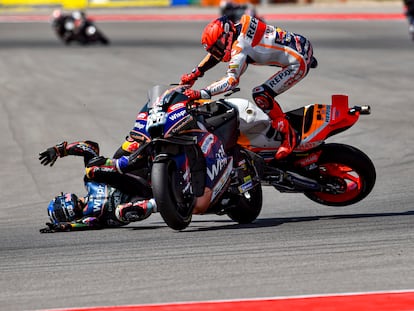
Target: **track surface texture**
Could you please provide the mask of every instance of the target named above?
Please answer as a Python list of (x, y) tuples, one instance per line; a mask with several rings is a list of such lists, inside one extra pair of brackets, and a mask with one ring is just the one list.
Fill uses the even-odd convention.
[[(312, 40), (319, 67), (310, 72), (306, 79), (277, 98), (285, 110), (315, 103), (329, 103), (331, 94), (349, 94), (350, 105), (371, 105), (373, 114), (361, 117), (356, 126), (328, 140), (356, 146), (369, 155), (377, 168), (377, 183), (372, 193), (363, 201), (347, 208), (323, 207), (298, 194), (281, 194), (269, 187), (264, 187), (264, 208), (256, 221), (249, 225), (237, 225), (225, 216), (196, 216), (186, 230), (178, 232), (169, 229), (158, 214), (120, 229), (49, 234), (40, 234), (39, 230), (47, 220), (46, 207), (51, 198), (62, 191), (83, 194), (83, 159), (71, 157), (59, 159), (52, 168), (41, 166), (37, 158), (40, 151), (61, 141), (92, 140), (99, 141), (103, 155), (112, 156), (132, 127), (136, 113), (145, 102), (147, 89), (157, 83), (177, 83), (182, 73), (190, 71), (204, 55), (199, 38), (206, 21), (184, 22), (101, 22), (97, 25), (112, 41), (111, 46), (65, 46), (57, 40), (47, 22), (7, 23), (0, 24), (0, 134), (1, 140), (0, 203), (0, 305), (2, 310), (26, 310), (218, 300), (339, 293), (401, 290), (414, 288), (414, 189), (412, 184), (414, 155), (413, 56), (414, 43), (409, 40), (406, 20), (365, 20), (347, 21), (289, 20), (269, 21), (286, 29), (303, 34)], [(250, 90), (275, 72), (272, 68), (251, 66), (242, 78), (240, 97), (251, 97)], [(225, 74), (225, 65), (219, 65), (194, 86), (201, 87)]]

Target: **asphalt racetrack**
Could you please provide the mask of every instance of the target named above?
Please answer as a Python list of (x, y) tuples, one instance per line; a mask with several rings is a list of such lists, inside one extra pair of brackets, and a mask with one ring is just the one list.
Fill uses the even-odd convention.
[[(111, 306), (307, 295), (405, 290), (414, 288), (414, 189), (413, 185), (414, 141), (413, 77), (414, 67), (414, 43), (409, 39), (406, 20), (340, 20), (336, 21), (298, 20), (269, 21), (289, 30), (303, 34), (312, 41), (319, 64), (303, 81), (278, 98), (285, 110), (313, 103), (329, 103), (331, 94), (349, 94), (350, 105), (371, 105), (372, 115), (361, 117), (356, 126), (328, 140), (353, 145), (368, 154), (377, 168), (377, 183), (371, 194), (361, 202), (347, 208), (335, 208), (318, 205), (299, 194), (282, 194), (269, 187), (264, 187), (264, 208), (258, 219), (250, 225), (238, 225), (225, 216), (195, 216), (187, 230), (176, 232), (167, 227), (158, 214), (120, 229), (48, 234), (40, 234), (39, 230), (48, 220), (46, 209), (48, 202), (61, 191), (83, 194), (83, 159), (72, 157), (59, 159), (53, 167), (43, 167), (38, 160), (38, 153), (60, 141), (94, 140), (100, 143), (102, 155), (110, 156), (118, 148), (134, 123), (136, 113), (145, 102), (147, 89), (156, 84), (177, 83), (182, 73), (190, 71), (204, 55), (198, 39), (206, 21), (146, 22), (101, 22), (97, 25), (113, 41), (110, 46), (65, 46), (56, 39), (47, 22), (0, 23), (0, 162), (0, 309), (9, 311), (104, 306)], [(250, 97), (250, 90), (275, 72), (272, 68), (251, 66), (242, 78), (240, 97)], [(194, 86), (201, 87), (225, 74), (225, 65), (219, 65)]]

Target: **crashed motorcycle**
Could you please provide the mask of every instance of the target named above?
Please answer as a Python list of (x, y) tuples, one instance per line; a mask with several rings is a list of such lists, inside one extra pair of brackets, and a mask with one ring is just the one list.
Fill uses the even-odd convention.
[[(190, 224), (194, 210), (201, 201), (205, 200), (206, 186), (208, 180), (215, 180), (208, 198), (208, 208), (202, 213), (222, 215), (227, 215), (233, 220), (239, 223), (249, 223), (255, 220), (260, 213), (262, 206), (262, 193), (261, 184), (252, 158), (257, 156), (251, 152), (240, 147), (237, 143), (239, 132), (239, 120), (237, 110), (225, 102), (218, 101), (199, 105), (182, 93), (187, 87), (182, 85), (170, 87), (156, 86), (150, 90), (146, 106), (137, 117), (134, 129), (130, 132), (130, 136), (140, 147), (128, 157), (119, 157), (117, 165), (122, 172), (146, 167), (157, 209), (168, 226), (176, 230), (183, 230)], [(128, 161), (127, 165), (123, 167), (123, 160)], [(214, 143), (218, 140), (219, 144)]]
[(83, 12), (74, 12), (71, 14), (62, 14), (59, 10), (55, 10), (52, 15), (52, 27), (57, 36), (67, 45), (73, 42), (77, 42), (83, 45), (98, 43), (106, 45), (110, 43), (108, 38), (99, 30), (91, 19), (87, 18)]
[(359, 202), (369, 194), (375, 185), (376, 177), (376, 170), (373, 163), (365, 153), (351, 145), (336, 143), (325, 143), (326, 139), (348, 129), (356, 123), (361, 115), (370, 114), (370, 106), (357, 106), (349, 107), (347, 95), (333, 95), (331, 104), (313, 104), (287, 112), (286, 117), (296, 132), (298, 144), (289, 156), (281, 160), (275, 161), (274, 156), (283, 137), (271, 127), (269, 117), (255, 104), (245, 99), (237, 98), (225, 99), (226, 103), (237, 109), (240, 117), (240, 135), (237, 142), (242, 147), (255, 153), (258, 157), (253, 159), (263, 184), (269, 185), (281, 192), (302, 193), (311, 200), (323, 205), (334, 206), (347, 206)]
[[(213, 107), (223, 107), (224, 115), (216, 112), (208, 112), (207, 124), (216, 119), (227, 122), (226, 116), (229, 110), (233, 114), (237, 111), (239, 132), (223, 131), (228, 137), (237, 137), (236, 145), (240, 146), (248, 165), (248, 170), (253, 173), (252, 162), (263, 185), (273, 186), (278, 191), (284, 193), (302, 193), (311, 200), (320, 204), (330, 206), (348, 206), (363, 200), (373, 189), (376, 179), (376, 170), (374, 164), (364, 152), (350, 145), (338, 143), (327, 143), (326, 139), (350, 128), (358, 121), (360, 116), (370, 114), (370, 106), (349, 106), (347, 95), (332, 95), (332, 104), (312, 104), (287, 112), (286, 116), (296, 132), (298, 144), (289, 156), (281, 160), (275, 161), (274, 156), (282, 140), (281, 134), (274, 130), (268, 116), (254, 103), (244, 98), (228, 98), (229, 93), (226, 97), (215, 101), (209, 101), (198, 107), (198, 119)], [(174, 228), (184, 228), (189, 220), (190, 200), (186, 200), (185, 190), (180, 192), (180, 196), (173, 196), (176, 192), (169, 190), (168, 198), (163, 200), (163, 205), (168, 206), (163, 212), (165, 219), (181, 219), (169, 221), (180, 224)], [(127, 147), (138, 143), (140, 149), (145, 149), (152, 136), (146, 131), (148, 118), (147, 107), (143, 107), (142, 112), (138, 114), (134, 128), (124, 144), (117, 152), (119, 156), (130, 153)], [(175, 184), (185, 189), (188, 181), (173, 176), (178, 175), (176, 164), (170, 168), (162, 161), (164, 148), (159, 148), (157, 162), (164, 167), (156, 170), (163, 171), (164, 182), (158, 175), (155, 190), (158, 184), (164, 185), (156, 190), (158, 197), (163, 197), (162, 191), (172, 186), (165, 185), (177, 178)], [(258, 207), (251, 206), (257, 212), (242, 216), (250, 201), (244, 198), (238, 215), (234, 214), (235, 208), (228, 210), (229, 217), (237, 221), (247, 223), (254, 220), (260, 212)], [(177, 126), (185, 124), (185, 118), (181, 118), (177, 123), (168, 120), (163, 110), (161, 122), (153, 122), (152, 137), (158, 137), (154, 132), (162, 133), (166, 123)], [(148, 172), (144, 152), (138, 151), (139, 156), (132, 157), (140, 160), (137, 166)], [(176, 115), (170, 112), (175, 111), (187, 116), (187, 112), (176, 108), (168, 112), (168, 118), (177, 119)], [(186, 145), (182, 140), (174, 147), (175, 141), (164, 145), (173, 148)], [(218, 128), (214, 125), (207, 125), (208, 130), (213, 131)], [(252, 195), (262, 198), (258, 190)], [(176, 209), (173, 202), (178, 202)], [(159, 136), (159, 142), (164, 141)], [(226, 213), (225, 207), (221, 213)], [(192, 191), (190, 197), (195, 194)], [(220, 212), (220, 208), (215, 208)]]

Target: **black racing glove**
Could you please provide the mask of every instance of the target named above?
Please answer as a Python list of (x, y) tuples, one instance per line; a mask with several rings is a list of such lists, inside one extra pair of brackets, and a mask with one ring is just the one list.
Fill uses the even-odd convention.
[(50, 223), (46, 223), (47, 227), (45, 228), (39, 229), (40, 233), (52, 233), (57, 232), (70, 231), (71, 227), (71, 225), (67, 223), (62, 223), (56, 224)]
[(50, 164), (50, 166), (53, 166), (58, 157), (62, 157), (67, 155), (66, 146), (67, 146), (67, 142), (65, 141), (61, 143), (47, 149), (39, 154), (39, 161), (40, 159), (42, 165), (46, 166), (46, 165)]

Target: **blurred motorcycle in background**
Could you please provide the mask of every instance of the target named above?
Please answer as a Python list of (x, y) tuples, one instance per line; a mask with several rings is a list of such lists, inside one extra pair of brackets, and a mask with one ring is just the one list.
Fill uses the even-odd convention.
[(77, 42), (83, 45), (91, 44), (96, 43), (100, 43), (106, 45), (110, 43), (108, 39), (96, 26), (91, 19), (87, 18), (86, 14), (81, 11), (75, 11), (69, 14), (65, 14), (60, 10), (53, 10), (51, 22), (52, 27), (58, 38), (62, 40), (67, 46), (72, 42)]
[(409, 25), (409, 35), (410, 35), (412, 40), (414, 41), (414, 0), (404, 0), (405, 10), (405, 12), (404, 12), (407, 18)]
[(234, 23), (238, 23), (243, 15), (248, 15), (257, 18), (262, 21), (264, 22), (264, 19), (260, 16), (257, 13), (256, 9), (254, 5), (250, 3), (238, 3), (231, 1), (227, 0), (220, 2), (220, 14), (221, 16), (225, 15), (226, 16)]

